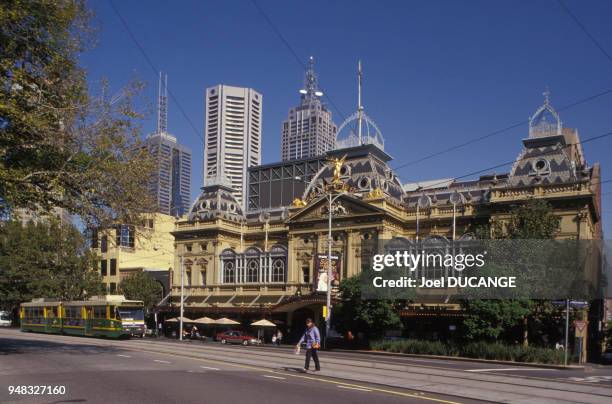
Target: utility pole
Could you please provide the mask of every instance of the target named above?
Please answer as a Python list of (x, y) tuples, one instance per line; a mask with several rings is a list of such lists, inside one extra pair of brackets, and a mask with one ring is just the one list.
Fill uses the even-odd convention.
[(567, 366), (568, 364), (568, 351), (569, 345), (568, 347), (569, 337), (569, 316), (570, 300), (566, 298), (566, 315), (565, 332), (565, 336), (564, 357), (564, 365)]
[(181, 284), (180, 302), (179, 333), (179, 340), (182, 341), (183, 339), (183, 326), (184, 304), (184, 275), (183, 258), (183, 254), (182, 256), (181, 254), (180, 259)]

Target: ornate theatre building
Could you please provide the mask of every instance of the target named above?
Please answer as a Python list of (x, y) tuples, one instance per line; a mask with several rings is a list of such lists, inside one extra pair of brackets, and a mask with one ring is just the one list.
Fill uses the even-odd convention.
[[(577, 130), (563, 127), (557, 114), (547, 99), (530, 120), (528, 137), (522, 140), (522, 148), (509, 172), (465, 181), (449, 179), (403, 185), (390, 167), (391, 156), (384, 151), (383, 140), (375, 124), (362, 136), (351, 135), (338, 143), (338, 149), (319, 157), (253, 167), (248, 172), (248, 211), (243, 211), (223, 181), (209, 181), (187, 215), (177, 222), (173, 235), (175, 239), (175, 260), (171, 275), (172, 291), (165, 310), (178, 313), (182, 262), (185, 290), (185, 312), (187, 317), (226, 316), (246, 322), (264, 317), (275, 320), (293, 335), (292, 323), (300, 332), (305, 316), (320, 321), (325, 300), (318, 277), (318, 265), (322, 256), (327, 254), (329, 204), (325, 194), (334, 186), (340, 195), (332, 205), (332, 250), (338, 266), (340, 280), (358, 274), (361, 269), (361, 240), (401, 237), (409, 239), (434, 237), (444, 241), (469, 237), (474, 224), (506, 220), (511, 207), (532, 198), (548, 200), (560, 219), (559, 238), (586, 239), (601, 239), (600, 184), (600, 169), (598, 164), (589, 165), (584, 157)], [(441, 302), (413, 303), (402, 310), (402, 316), (412, 318), (422, 326), (435, 316), (460, 316), (459, 306)], [(453, 228), (453, 210), (455, 206), (456, 224)], [(363, 114), (364, 122), (372, 122)]]

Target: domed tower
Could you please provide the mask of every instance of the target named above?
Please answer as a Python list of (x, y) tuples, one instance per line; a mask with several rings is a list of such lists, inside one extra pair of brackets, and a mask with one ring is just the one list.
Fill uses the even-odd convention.
[(237, 201), (232, 192), (232, 188), (221, 183), (217, 183), (203, 187), (200, 195), (192, 206), (188, 216), (189, 222), (198, 221), (202, 221), (220, 218), (240, 223), (245, 222), (246, 219), (240, 203)]
[(584, 176), (588, 176), (586, 162), (583, 155), (582, 149), (577, 131), (571, 128), (564, 128), (559, 115), (549, 102), (550, 93), (547, 89), (543, 94), (544, 102), (529, 119), (529, 137), (523, 140), (523, 149), (515, 161), (509, 176), (509, 185), (514, 187), (525, 186), (567, 183), (581, 180)]

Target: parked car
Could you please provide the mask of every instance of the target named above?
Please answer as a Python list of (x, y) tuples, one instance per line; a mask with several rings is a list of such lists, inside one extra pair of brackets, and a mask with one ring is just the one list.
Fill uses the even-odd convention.
[(236, 331), (230, 330), (232, 331), (227, 331), (218, 333), (216, 337), (217, 341), (221, 341), (222, 344), (230, 343), (239, 344), (246, 346), (250, 344), (258, 344), (261, 342), (256, 338), (240, 331)]
[(606, 364), (612, 364), (612, 348), (608, 348), (602, 355), (602, 362)]
[(10, 327), (12, 322), (11, 319), (10, 312), (6, 311), (0, 311), (0, 327)]

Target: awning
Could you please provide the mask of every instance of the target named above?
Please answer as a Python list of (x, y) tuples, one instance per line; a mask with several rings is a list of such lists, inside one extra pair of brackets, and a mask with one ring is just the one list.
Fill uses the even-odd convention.
[[(165, 320), (165, 322), (176, 322), (176, 323), (180, 322), (181, 318), (182, 317), (176, 317), (174, 318), (170, 318), (172, 319)], [(193, 322), (192, 320), (185, 317), (183, 317), (182, 318), (183, 323), (189, 323)]]
[(217, 319), (214, 324), (221, 325), (239, 325), (240, 323), (238, 322), (225, 317), (219, 319)]
[(262, 327), (276, 327), (276, 324), (275, 324), (270, 321), (265, 319), (261, 319), (261, 320), (251, 323), (251, 326)]
[(212, 324), (216, 324), (216, 320), (213, 319), (205, 316), (192, 321), (195, 323), (208, 325)]

